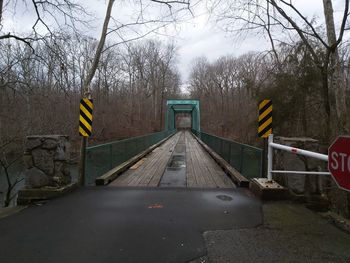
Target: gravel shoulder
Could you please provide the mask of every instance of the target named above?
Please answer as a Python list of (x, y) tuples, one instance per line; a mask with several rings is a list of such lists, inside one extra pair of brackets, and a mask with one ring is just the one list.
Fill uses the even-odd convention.
[(204, 237), (208, 253), (207, 257), (200, 262), (268, 262), (350, 262), (350, 235), (331, 224), (329, 221), (301, 205), (284, 202), (274, 202), (263, 204), (263, 216), (264, 222), (261, 226), (254, 228), (240, 229), (217, 231), (209, 231), (204, 233)]

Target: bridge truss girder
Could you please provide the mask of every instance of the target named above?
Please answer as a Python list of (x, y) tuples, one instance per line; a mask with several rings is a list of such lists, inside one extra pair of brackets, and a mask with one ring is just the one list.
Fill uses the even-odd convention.
[(192, 126), (191, 124), (192, 129), (199, 131), (200, 131), (200, 107), (199, 100), (184, 100), (175, 99), (171, 100), (167, 100), (167, 104), (166, 106), (167, 108), (165, 116), (165, 129), (167, 130), (171, 130), (176, 128), (175, 119), (176, 114), (179, 113), (187, 113), (191, 114), (191, 120)]

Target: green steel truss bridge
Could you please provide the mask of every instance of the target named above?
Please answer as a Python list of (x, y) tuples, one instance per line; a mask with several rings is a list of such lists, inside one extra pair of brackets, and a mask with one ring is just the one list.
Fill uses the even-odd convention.
[[(91, 185), (107, 185), (116, 187), (133, 186), (167, 187), (208, 188), (231, 188), (235, 185), (248, 186), (250, 178), (261, 177), (262, 150), (258, 148), (215, 136), (201, 131), (200, 120), (200, 100), (166, 100), (165, 128), (163, 131), (138, 137), (90, 147), (87, 148), (86, 165), (86, 184)], [(186, 123), (185, 128), (179, 119)]]
[(186, 113), (191, 115), (191, 127), (193, 130), (200, 131), (200, 105), (199, 100), (167, 100), (167, 109), (165, 117), (166, 118), (165, 123), (165, 129), (169, 130), (173, 130), (176, 129), (176, 125), (175, 118), (176, 114), (182, 113)]

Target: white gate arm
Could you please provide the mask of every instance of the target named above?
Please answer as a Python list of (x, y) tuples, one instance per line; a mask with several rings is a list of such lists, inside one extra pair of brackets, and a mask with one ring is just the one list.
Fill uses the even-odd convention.
[(288, 146), (280, 144), (274, 143), (273, 140), (273, 134), (270, 134), (268, 140), (268, 180), (272, 180), (272, 173), (284, 173), (305, 174), (319, 174), (328, 175), (329, 173), (330, 172), (326, 172), (294, 171), (276, 171), (272, 170), (273, 160), (273, 148), (285, 151), (292, 153), (309, 157), (318, 159), (324, 161), (328, 161), (328, 155), (305, 150)]
[(305, 156), (314, 158), (319, 159), (324, 161), (328, 161), (328, 155), (318, 153), (301, 149), (287, 146), (275, 143), (269, 143), (269, 145), (273, 148), (277, 149), (282, 150), (296, 154), (303, 155)]

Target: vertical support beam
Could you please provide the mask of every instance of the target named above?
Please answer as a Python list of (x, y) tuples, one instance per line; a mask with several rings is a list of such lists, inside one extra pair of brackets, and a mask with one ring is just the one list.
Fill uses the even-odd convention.
[(166, 109), (165, 118), (164, 130), (169, 130), (168, 117), (169, 119), (169, 107), (170, 106), (166, 105)]
[(191, 114), (191, 128), (193, 131), (193, 108), (190, 114)]
[(193, 107), (192, 114), (192, 118), (193, 120), (192, 124), (192, 128), (197, 131), (200, 132), (200, 119), (199, 106), (199, 102)]
[(85, 185), (85, 173), (86, 157), (86, 153), (87, 137), (83, 136), (82, 135), (81, 142), (80, 157), (79, 182), (80, 185), (83, 186)]
[(109, 160), (110, 168), (111, 170), (114, 166), (113, 165), (113, 160), (112, 156), (113, 158), (113, 153), (112, 144), (110, 144), (109, 147)]
[(194, 110), (195, 112), (194, 108), (191, 112), (191, 125), (192, 123), (191, 128), (194, 130), (196, 130), (195, 121), (196, 123), (195, 118)]
[(172, 105), (170, 108), (171, 115), (170, 126), (171, 131), (172, 130), (175, 129), (175, 125), (176, 127), (175, 123), (176, 119), (175, 121), (175, 111)]
[(176, 129), (176, 113), (173, 107), (173, 116), (174, 114), (173, 121), (173, 129)]
[(197, 111), (197, 123), (198, 131), (201, 131), (200, 126), (200, 105), (198, 100), (197, 103), (196, 107)]
[(272, 142), (273, 144), (273, 134), (270, 134), (268, 138), (268, 162), (267, 177), (268, 181), (272, 181), (272, 171), (271, 173), (273, 166), (273, 149), (271, 145)]
[(243, 157), (244, 152), (244, 149), (242, 145), (240, 147), (240, 161), (239, 172), (242, 173), (243, 167), (243, 163), (244, 155)]
[(267, 177), (267, 170), (266, 166), (267, 162), (268, 146), (268, 138), (263, 138), (263, 148), (261, 160), (262, 163), (261, 168), (261, 177), (263, 178)]
[(194, 112), (194, 116), (195, 122), (194, 124), (195, 130), (199, 131), (198, 130), (198, 118), (197, 109), (195, 109)]

